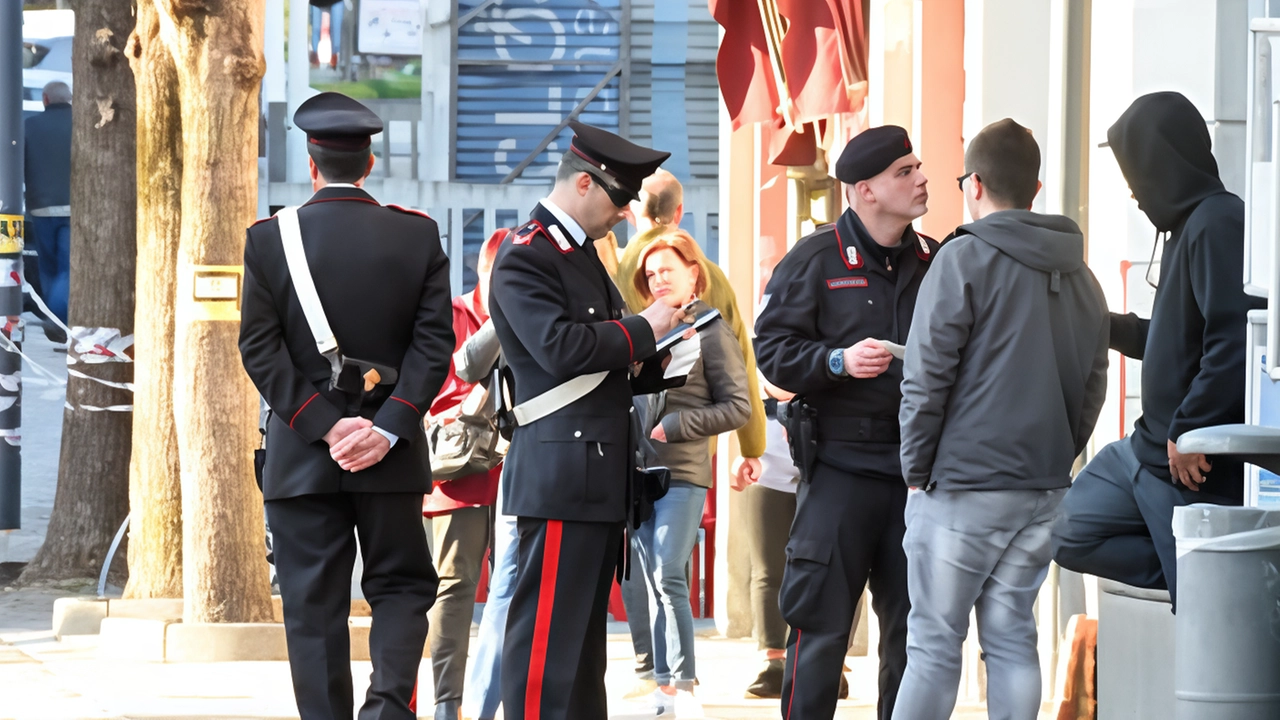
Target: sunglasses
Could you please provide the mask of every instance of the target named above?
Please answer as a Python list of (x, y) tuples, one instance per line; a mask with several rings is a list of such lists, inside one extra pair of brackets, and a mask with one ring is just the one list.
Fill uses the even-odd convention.
[(975, 173), (971, 171), (957, 178), (958, 185), (961, 192), (965, 191), (963, 187), (965, 180), (974, 175)]
[(620, 187), (611, 187), (593, 173), (587, 173), (594, 183), (603, 189), (610, 199), (613, 204), (618, 208), (623, 208), (628, 206), (633, 199), (630, 193), (626, 190)]

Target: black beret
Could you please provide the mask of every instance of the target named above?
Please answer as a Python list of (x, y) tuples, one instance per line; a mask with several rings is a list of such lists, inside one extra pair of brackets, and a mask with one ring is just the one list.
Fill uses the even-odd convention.
[(370, 136), (383, 131), (383, 122), (376, 114), (357, 101), (343, 94), (335, 92), (323, 92), (308, 99), (299, 106), (294, 116), (294, 124), (306, 133), (310, 143), (341, 150), (359, 150), (370, 146)]
[(572, 121), (568, 124), (575, 134), (570, 146), (570, 151), (589, 165), (602, 172), (630, 194), (633, 200), (638, 200), (642, 183), (670, 156), (669, 152), (658, 151), (634, 144), (610, 132), (576, 121)]
[(913, 152), (913, 147), (906, 130), (898, 126), (888, 125), (868, 129), (853, 137), (842, 152), (836, 164), (835, 178), (846, 184), (851, 184), (874, 177), (885, 170), (898, 159)]

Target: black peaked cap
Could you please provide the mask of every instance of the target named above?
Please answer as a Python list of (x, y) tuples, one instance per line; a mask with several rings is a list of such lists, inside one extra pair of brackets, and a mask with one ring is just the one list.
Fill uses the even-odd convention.
[(299, 106), (294, 116), (294, 124), (306, 133), (310, 143), (341, 150), (358, 150), (370, 146), (370, 136), (384, 131), (383, 122), (375, 113), (353, 98), (337, 92), (323, 92), (308, 99)]
[(836, 164), (835, 178), (846, 184), (853, 184), (873, 177), (884, 171), (898, 159), (913, 152), (913, 146), (906, 130), (900, 126), (888, 125), (868, 129), (853, 137), (846, 146)]
[(643, 180), (652, 175), (665, 160), (670, 157), (670, 153), (651, 149), (630, 142), (613, 133), (576, 121), (570, 121), (569, 126), (575, 134), (570, 147), (571, 152), (606, 174), (632, 195), (633, 199), (638, 199)]

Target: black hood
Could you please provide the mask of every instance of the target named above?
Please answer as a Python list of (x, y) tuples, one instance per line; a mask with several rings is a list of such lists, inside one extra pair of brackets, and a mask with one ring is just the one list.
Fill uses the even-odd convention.
[(1108, 130), (1107, 139), (1123, 174), (1140, 208), (1159, 231), (1170, 231), (1206, 197), (1225, 191), (1219, 176), (1217, 164), (1211, 150), (1211, 140), (1205, 120), (1186, 97), (1176, 92), (1157, 92), (1138, 97)]

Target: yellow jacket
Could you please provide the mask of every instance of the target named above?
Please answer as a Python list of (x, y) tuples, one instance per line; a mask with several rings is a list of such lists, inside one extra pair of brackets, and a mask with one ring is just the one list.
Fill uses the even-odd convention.
[[(748, 392), (751, 399), (751, 413), (747, 424), (737, 431), (742, 457), (761, 458), (765, 448), (766, 417), (760, 392), (751, 335), (739, 311), (735, 294), (728, 279), (718, 265), (708, 262), (701, 269), (707, 278), (707, 287), (700, 299), (720, 312), (739, 342), (746, 363)], [(646, 306), (632, 282), (637, 269), (642, 250), (666, 229), (660, 226), (638, 234), (629, 241), (619, 261), (614, 279), (631, 312), (640, 313)]]

